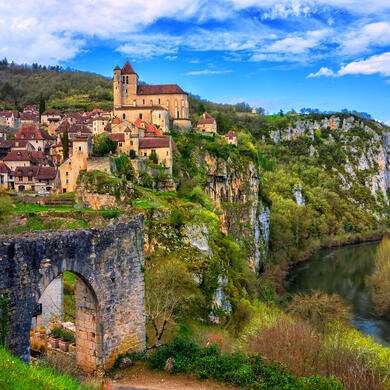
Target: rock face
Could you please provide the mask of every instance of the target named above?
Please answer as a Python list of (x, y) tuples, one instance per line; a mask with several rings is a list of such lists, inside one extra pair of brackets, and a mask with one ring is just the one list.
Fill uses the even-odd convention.
[(76, 304), (76, 321), (77, 325), (76, 338), (77, 345), (76, 358), (78, 364), (85, 372), (92, 372), (98, 369), (111, 367), (117, 355), (129, 351), (143, 350), (145, 346), (144, 276), (143, 272), (144, 256), (143, 217), (139, 216), (130, 222), (107, 226), (98, 229), (65, 231), (48, 231), (0, 238), (0, 294), (9, 299), (9, 319), (7, 335), (7, 346), (12, 353), (27, 362), (30, 358), (30, 330), (34, 309), (45, 288), (60, 274), (65, 271), (70, 271), (76, 274), (75, 296)]
[(241, 245), (247, 245), (249, 252), (249, 260), (252, 267), (257, 272), (261, 266), (261, 262), (265, 260), (268, 246), (269, 234), (269, 208), (260, 197), (261, 184), (260, 175), (253, 163), (249, 163), (247, 167), (236, 167), (231, 160), (224, 161), (219, 159), (214, 159), (207, 156), (205, 159), (209, 167), (206, 191), (212, 200), (220, 204), (223, 213), (220, 217), (222, 228), (224, 232), (230, 235)]
[(81, 171), (77, 183), (77, 187), (75, 197), (76, 202), (84, 207), (96, 210), (105, 210), (121, 208), (127, 208), (135, 195), (135, 190), (132, 183), (116, 178), (107, 176), (100, 172), (85, 172)]
[[(276, 143), (302, 136), (308, 136), (313, 139), (317, 136), (323, 138), (325, 133), (327, 134), (325, 140), (328, 144), (336, 143), (342, 147), (348, 157), (346, 162), (341, 167), (336, 169), (339, 177), (342, 182), (345, 189), (350, 189), (358, 181), (362, 173), (365, 176), (364, 183), (375, 197), (382, 196), (388, 204), (388, 196), (390, 172), (389, 156), (388, 156), (390, 144), (390, 134), (387, 127), (378, 122), (372, 121), (368, 122), (363, 120), (358, 120), (351, 116), (345, 118), (334, 115), (320, 121), (302, 120), (296, 121), (295, 125), (283, 130), (272, 131), (270, 134), (271, 139)], [(311, 144), (310, 149), (310, 155), (318, 156), (319, 150)]]

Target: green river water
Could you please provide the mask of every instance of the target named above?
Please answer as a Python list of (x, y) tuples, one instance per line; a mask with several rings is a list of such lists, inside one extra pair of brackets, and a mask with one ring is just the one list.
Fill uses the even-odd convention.
[(369, 293), (369, 286), (367, 282), (367, 276), (372, 274), (373, 270), (375, 252), (378, 242), (371, 242), (362, 244), (347, 246), (339, 248), (322, 249), (313, 255), (309, 261), (297, 265), (291, 272), (288, 278), (289, 285), (288, 289), (290, 293), (302, 292), (309, 292), (315, 289), (328, 293), (337, 293), (343, 297), (352, 307), (354, 315), (354, 321), (356, 328), (370, 335), (375, 335), (390, 345), (390, 321), (375, 315), (374, 306)]

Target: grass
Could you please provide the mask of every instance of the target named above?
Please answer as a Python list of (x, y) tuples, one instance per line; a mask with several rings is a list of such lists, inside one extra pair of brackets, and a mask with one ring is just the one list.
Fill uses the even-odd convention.
[(83, 386), (67, 375), (61, 375), (57, 373), (52, 369), (26, 365), (18, 359), (14, 357), (4, 349), (0, 347), (0, 388), (10, 390), (86, 390), (87, 388)]

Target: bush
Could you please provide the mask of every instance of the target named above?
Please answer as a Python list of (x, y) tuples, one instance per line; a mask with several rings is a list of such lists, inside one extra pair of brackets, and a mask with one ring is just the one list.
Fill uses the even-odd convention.
[(117, 146), (117, 142), (113, 141), (109, 138), (108, 134), (104, 133), (97, 135), (93, 138), (93, 143), (92, 154), (97, 157), (103, 157), (111, 153), (115, 153)]
[(153, 188), (153, 180), (151, 176), (148, 173), (144, 172), (140, 172), (139, 175), (139, 184), (143, 187), (149, 188)]
[(259, 353), (251, 356), (240, 353), (231, 354), (221, 353), (215, 344), (207, 347), (200, 347), (194, 343), (185, 339), (180, 338), (176, 338), (165, 347), (158, 349), (151, 357), (151, 363), (153, 368), (163, 369), (166, 363), (167, 359), (171, 358), (173, 365), (172, 373), (183, 372), (195, 373), (200, 378), (213, 378), (230, 383), (237, 386), (244, 387), (255, 390), (310, 390), (315, 389), (338, 390), (342, 390), (343, 386), (337, 381), (332, 378), (329, 379), (318, 376), (307, 378), (298, 378), (290, 374), (284, 366), (275, 363), (265, 364)]
[(390, 240), (388, 237), (384, 237), (377, 248), (375, 258), (375, 266), (373, 274), (369, 279), (371, 286), (371, 295), (375, 305), (375, 310), (378, 314), (383, 315), (390, 316), (390, 287), (389, 289), (390, 281)]
[(178, 209), (176, 209), (172, 211), (170, 217), (170, 225), (176, 229), (179, 229), (184, 223), (184, 216), (182, 211)]
[(67, 341), (74, 341), (75, 338), (73, 333), (70, 331), (65, 330), (61, 329), (61, 336), (62, 340)]
[(292, 300), (287, 309), (288, 312), (299, 317), (304, 320), (308, 321), (318, 329), (323, 330), (331, 322), (339, 321), (345, 325), (349, 325), (352, 317), (351, 308), (346, 303), (344, 299), (337, 294), (333, 294), (329, 295), (320, 291), (315, 291), (311, 294), (301, 293), (294, 295)]

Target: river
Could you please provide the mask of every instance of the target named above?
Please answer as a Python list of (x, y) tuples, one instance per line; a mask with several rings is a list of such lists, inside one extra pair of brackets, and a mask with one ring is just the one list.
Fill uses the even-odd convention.
[(354, 315), (354, 323), (356, 328), (369, 335), (376, 335), (386, 343), (390, 345), (390, 321), (379, 317), (375, 314), (374, 306), (369, 293), (369, 287), (367, 281), (367, 276), (372, 274), (374, 265), (374, 258), (375, 252), (378, 242), (365, 243), (337, 248), (323, 249), (314, 254), (309, 260), (296, 266), (289, 275), (287, 280), (289, 285), (288, 290), (291, 293), (304, 292), (309, 292), (314, 289), (320, 290), (327, 293), (337, 293), (341, 296), (351, 305)]

